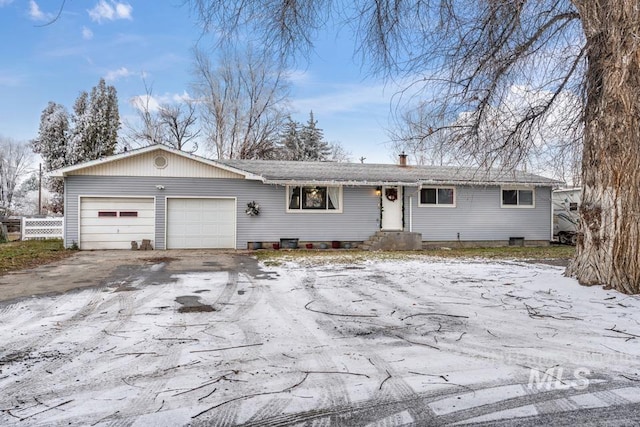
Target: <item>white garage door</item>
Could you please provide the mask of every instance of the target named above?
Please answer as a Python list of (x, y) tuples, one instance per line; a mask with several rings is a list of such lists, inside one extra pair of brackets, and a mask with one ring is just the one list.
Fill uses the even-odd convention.
[(236, 203), (234, 199), (219, 198), (215, 199), (199, 198), (194, 199), (180, 198), (169, 198), (167, 202), (167, 249), (219, 248), (235, 248), (236, 213), (235, 215)]
[(140, 243), (144, 239), (149, 239), (155, 248), (154, 236), (155, 222), (154, 198), (130, 198), (85, 197), (81, 199), (80, 216), (80, 249), (131, 249), (131, 240)]

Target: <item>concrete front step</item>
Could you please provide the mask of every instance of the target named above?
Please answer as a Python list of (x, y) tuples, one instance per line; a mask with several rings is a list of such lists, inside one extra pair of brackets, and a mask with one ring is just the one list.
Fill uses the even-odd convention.
[(398, 231), (378, 231), (362, 244), (361, 249), (366, 250), (418, 250), (422, 249), (422, 237), (421, 233)]

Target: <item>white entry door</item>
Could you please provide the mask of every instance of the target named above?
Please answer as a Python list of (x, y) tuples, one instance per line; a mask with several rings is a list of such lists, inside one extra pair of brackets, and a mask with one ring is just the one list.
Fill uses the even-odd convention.
[(228, 248), (234, 249), (236, 245), (235, 237), (236, 225), (236, 200), (231, 198), (167, 198), (167, 249)]
[(381, 198), (382, 198), (381, 209), (382, 209), (381, 230), (386, 231), (401, 231), (403, 228), (403, 187), (399, 186), (383, 186)]

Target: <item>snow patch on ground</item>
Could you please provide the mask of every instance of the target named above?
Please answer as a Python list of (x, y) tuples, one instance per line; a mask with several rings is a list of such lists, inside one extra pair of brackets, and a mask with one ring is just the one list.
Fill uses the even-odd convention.
[[(3, 345), (0, 351), (0, 425), (57, 424), (108, 425), (119, 422), (137, 425), (183, 425), (202, 422), (223, 425), (264, 422), (291, 424), (320, 420), (345, 424), (466, 423), (532, 416), (550, 411), (570, 411), (640, 403), (640, 390), (633, 381), (640, 380), (640, 299), (595, 287), (581, 287), (558, 267), (512, 262), (419, 259), (318, 263), (311, 258), (287, 262), (278, 267), (262, 266), (267, 273), (256, 278), (244, 273), (192, 273), (176, 275), (171, 283), (144, 285), (141, 277), (104, 288), (97, 288), (0, 305)], [(209, 311), (180, 312), (186, 301), (213, 308)], [(160, 263), (150, 270), (159, 271), (165, 268)]]

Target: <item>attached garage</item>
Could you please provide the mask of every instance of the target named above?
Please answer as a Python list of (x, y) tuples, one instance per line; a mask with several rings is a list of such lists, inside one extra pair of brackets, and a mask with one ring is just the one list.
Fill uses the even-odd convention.
[(132, 240), (140, 243), (144, 239), (149, 239), (154, 246), (155, 224), (155, 208), (154, 198), (120, 197), (80, 197), (80, 229), (79, 244), (80, 248), (85, 250), (102, 249), (130, 249)]
[(236, 200), (232, 198), (167, 198), (167, 228), (166, 232), (167, 244), (167, 249), (226, 248), (232, 249), (236, 247)]

